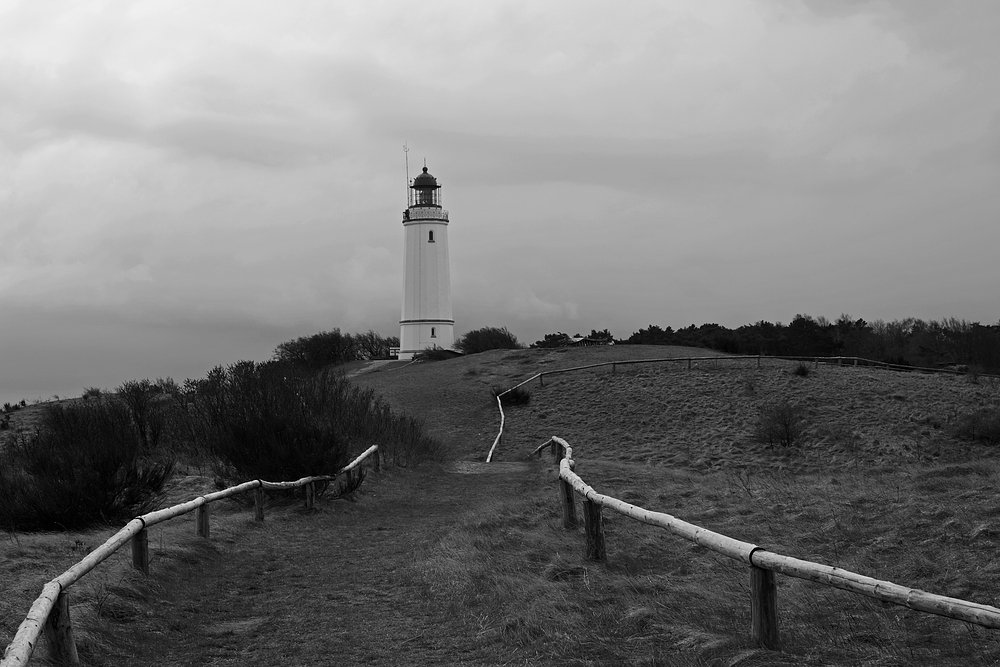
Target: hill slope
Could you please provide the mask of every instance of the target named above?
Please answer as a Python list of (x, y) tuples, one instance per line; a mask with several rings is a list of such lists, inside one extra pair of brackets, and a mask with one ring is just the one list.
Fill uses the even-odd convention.
[[(582, 560), (583, 535), (562, 529), (552, 462), (513, 463), (554, 433), (574, 444), (578, 473), (600, 491), (790, 555), (839, 566), (909, 586), (995, 605), (1000, 601), (1000, 564), (991, 557), (1000, 545), (1000, 504), (995, 495), (1000, 469), (996, 449), (957, 440), (951, 431), (960, 414), (1000, 402), (997, 385), (963, 378), (823, 367), (803, 378), (792, 374), (792, 364), (721, 360), (693, 366), (660, 364), (580, 371), (533, 383), (529, 405), (507, 409), (507, 433), (491, 475), (461, 475), (485, 456), (499, 423), (491, 386), (507, 387), (542, 369), (563, 368), (613, 359), (704, 354), (701, 350), (625, 347), (498, 352), (364, 373), (355, 380), (382, 392), (393, 406), (423, 417), (431, 431), (447, 442), (459, 464), (431, 465), (372, 477), (358, 503), (323, 504), (312, 516), (289, 506), (270, 508), (265, 527), (255, 527), (243, 515), (222, 516), (211, 545), (173, 533), (157, 538), (151, 579), (107, 573), (75, 596), (89, 664), (188, 664), (358, 664), (772, 665), (988, 665), (1000, 660), (998, 633), (779, 576), (778, 600), (784, 652), (761, 651), (750, 644), (746, 568), (653, 528), (605, 512), (609, 562), (596, 564)], [(807, 428), (799, 448), (768, 448), (751, 438), (759, 407), (779, 397), (803, 405)], [(104, 611), (80, 615), (80, 605)]]

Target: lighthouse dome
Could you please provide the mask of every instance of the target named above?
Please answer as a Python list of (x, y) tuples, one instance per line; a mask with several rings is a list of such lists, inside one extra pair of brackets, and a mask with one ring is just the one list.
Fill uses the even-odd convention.
[(411, 187), (414, 188), (438, 188), (440, 187), (437, 182), (435, 177), (428, 173), (427, 167), (423, 167), (423, 172), (414, 178)]

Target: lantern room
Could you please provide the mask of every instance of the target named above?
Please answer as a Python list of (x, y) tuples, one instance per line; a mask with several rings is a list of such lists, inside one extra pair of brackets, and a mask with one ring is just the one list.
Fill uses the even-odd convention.
[(426, 165), (421, 174), (414, 178), (410, 187), (408, 207), (441, 207), (441, 199), (440, 190), (441, 186), (437, 183), (436, 178), (429, 174)]

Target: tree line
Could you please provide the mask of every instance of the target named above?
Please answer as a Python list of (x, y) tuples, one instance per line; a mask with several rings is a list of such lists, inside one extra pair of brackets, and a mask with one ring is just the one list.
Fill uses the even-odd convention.
[(870, 323), (844, 314), (835, 321), (799, 314), (788, 324), (761, 321), (732, 329), (714, 323), (695, 325), (676, 330), (651, 325), (632, 334), (623, 344), (672, 345), (703, 347), (732, 354), (780, 356), (844, 356), (859, 357), (896, 364), (926, 367), (962, 365), (981, 372), (1000, 373), (1000, 324), (988, 325), (951, 318), (938, 321), (909, 318), (887, 322), (879, 320)]
[(322, 331), (316, 334), (301, 337), (281, 343), (276, 348), (273, 356), (275, 360), (289, 363), (296, 367), (314, 370), (319, 370), (328, 366), (342, 364), (350, 361), (372, 359), (390, 359), (390, 348), (399, 348), (399, 338), (394, 336), (384, 337), (373, 330), (363, 333), (342, 333), (339, 327), (328, 331)]

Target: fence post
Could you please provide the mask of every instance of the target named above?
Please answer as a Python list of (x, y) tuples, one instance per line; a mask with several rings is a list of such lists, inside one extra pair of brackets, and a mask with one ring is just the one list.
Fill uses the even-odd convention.
[(691, 370), (692, 365), (692, 361), (690, 357), (687, 359), (688, 365), (688, 370)]
[(205, 538), (209, 538), (210, 532), (209, 505), (206, 503), (196, 508), (196, 523), (198, 536)]
[(148, 534), (146, 529), (144, 528), (134, 535), (131, 540), (132, 556), (132, 562), (133, 568), (140, 571), (145, 575), (149, 574)]
[(584, 555), (586, 559), (601, 562), (606, 561), (606, 551), (603, 526), (602, 506), (586, 498), (583, 503), (586, 543)]
[(544, 373), (541, 373), (540, 372), (539, 377), (540, 386), (544, 386)]
[(562, 457), (562, 446), (552, 439), (551, 444), (551, 452), (553, 456), (554, 460), (558, 462)]
[(305, 499), (304, 503), (306, 509), (312, 509), (314, 505), (314, 497), (315, 491), (314, 484), (311, 480), (304, 485)]
[(751, 565), (750, 570), (750, 582), (752, 639), (763, 648), (773, 650), (779, 650), (779, 638), (777, 608), (775, 574), (771, 571)]
[[(346, 476), (347, 488), (350, 489), (354, 486), (355, 473), (354, 469), (352, 469), (347, 471)], [(348, 500), (354, 500), (353, 492), (352, 490), (348, 496)]]
[(254, 491), (254, 515), (255, 521), (262, 522), (264, 521), (264, 495), (262, 487), (258, 486)]
[(757, 358), (757, 368), (760, 368), (761, 366), (761, 355), (759, 354)]
[(373, 469), (377, 472), (381, 470), (381, 448), (375, 450), (370, 458), (374, 459), (373, 460)]
[(612, 374), (615, 374), (616, 372), (616, 364), (614, 363), (612, 363)]
[(565, 529), (571, 529), (577, 527), (577, 516), (575, 504), (575, 492), (571, 484), (560, 477), (559, 482), (561, 504), (563, 512), (563, 524)]
[(55, 604), (50, 612), (43, 631), (48, 643), (52, 659), (58, 664), (64, 664), (79, 665), (80, 661), (71, 624), (68, 595), (66, 591), (60, 591)]

